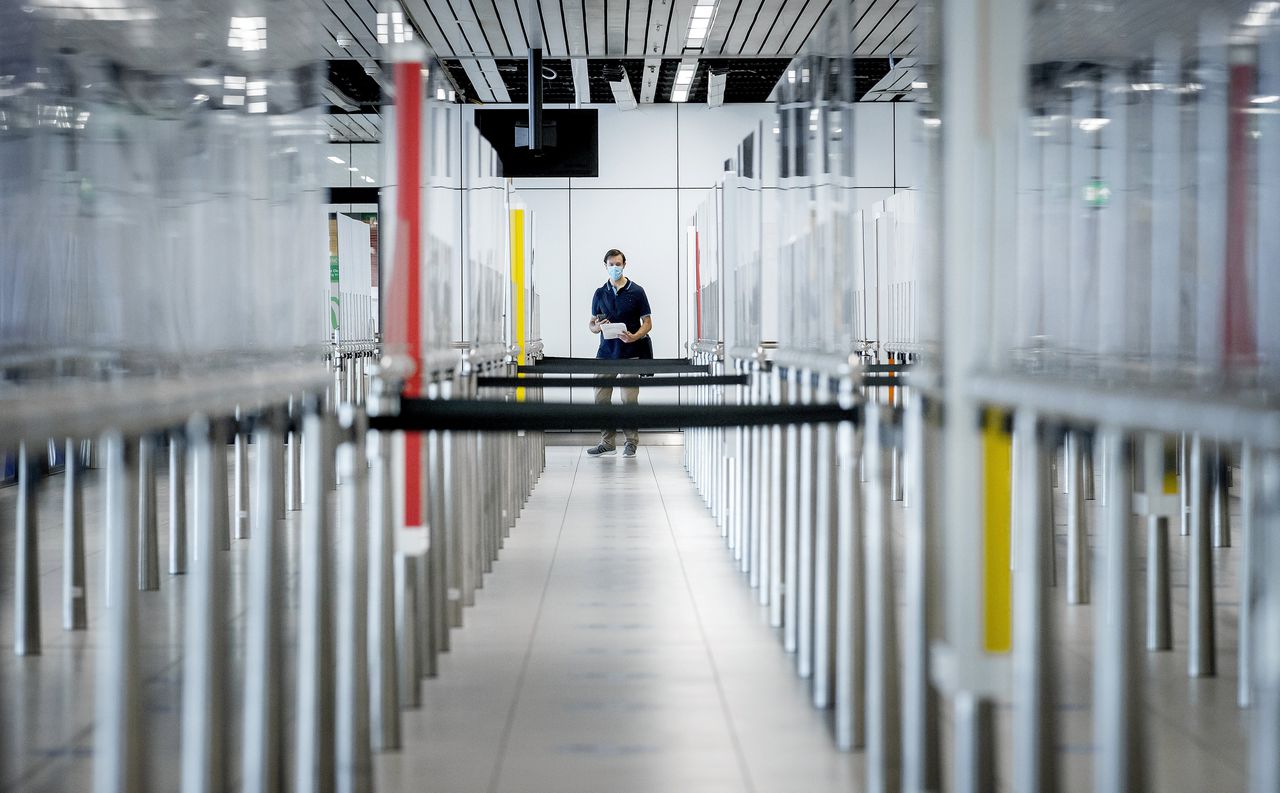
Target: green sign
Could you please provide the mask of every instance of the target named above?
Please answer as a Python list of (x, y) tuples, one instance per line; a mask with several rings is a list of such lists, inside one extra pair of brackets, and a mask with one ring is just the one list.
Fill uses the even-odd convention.
[(329, 266), (331, 283), (339, 283), (339, 262), (338, 257), (335, 253), (330, 256), (330, 262)]
[(1109, 188), (1102, 179), (1095, 178), (1085, 185), (1083, 192), (1083, 197), (1086, 205), (1092, 208), (1105, 208), (1109, 203), (1111, 192)]

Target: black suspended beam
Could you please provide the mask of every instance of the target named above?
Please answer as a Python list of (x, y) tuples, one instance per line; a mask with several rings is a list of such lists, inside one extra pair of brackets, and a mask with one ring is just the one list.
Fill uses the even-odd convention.
[(812, 423), (861, 422), (861, 406), (844, 408), (834, 404), (786, 405), (585, 405), (550, 403), (407, 399), (401, 399), (399, 415), (370, 416), (369, 427), (376, 430), (429, 431), (595, 430), (608, 426), (650, 430), (689, 427), (761, 426)]
[(536, 388), (558, 388), (613, 387), (629, 388), (636, 387), (690, 387), (716, 385), (749, 385), (750, 380), (748, 375), (695, 375), (686, 377), (678, 376), (656, 377), (624, 376), (611, 379), (592, 376), (577, 378), (558, 378), (530, 376), (525, 378), (513, 377), (478, 377), (475, 384), (480, 388), (492, 387), (507, 388), (517, 387)]
[(578, 374), (675, 373), (707, 373), (710, 369), (709, 365), (695, 365), (684, 359), (562, 359), (558, 361), (517, 367), (520, 373)]

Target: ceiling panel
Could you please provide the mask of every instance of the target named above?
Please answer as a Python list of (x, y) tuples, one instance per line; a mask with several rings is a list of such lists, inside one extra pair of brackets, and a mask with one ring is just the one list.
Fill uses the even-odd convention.
[(478, 21), (490, 51), (493, 55), (510, 55), (520, 50), (513, 48), (509, 33), (499, 16), (494, 0), (471, 0), (469, 4), (472, 9), (474, 19)]
[(568, 49), (566, 55), (571, 56), (587, 55), (586, 23), (584, 17), (583, 3), (576, 0), (562, 0), (560, 7)]
[(743, 52), (748, 53), (756, 53), (768, 51), (764, 44), (772, 32), (781, 24), (783, 19), (792, 19), (802, 4), (796, 0), (776, 0), (776, 2), (766, 2), (760, 18), (749, 33), (745, 41)]
[(666, 52), (670, 54), (679, 54), (683, 52), (687, 42), (689, 25), (695, 0), (674, 0), (666, 34)]
[(911, 21), (915, 5), (914, 0), (900, 0), (887, 12), (875, 26), (856, 39), (855, 52), (863, 51), (874, 53), (880, 51), (882, 47), (892, 36), (896, 35), (903, 37), (913, 29)]
[(605, 12), (605, 21), (606, 55), (619, 56), (626, 54), (626, 29), (628, 18), (628, 0), (604, 0)]
[(506, 32), (513, 55), (517, 56), (526, 54), (529, 46), (527, 22), (524, 18), (521, 9), (524, 4), (513, 0), (493, 0), (496, 10), (503, 27)]
[(325, 4), (331, 14), (342, 27), (360, 46), (369, 57), (380, 55), (380, 49), (373, 31), (376, 25), (376, 18), (367, 0), (359, 0), (359, 4), (354, 7), (363, 10), (367, 9), (366, 14), (359, 13), (345, 0), (325, 0)]
[(627, 0), (626, 7), (626, 54), (635, 54), (645, 52), (645, 38), (649, 22), (649, 15), (653, 0)]
[(707, 37), (703, 51), (716, 54), (722, 53), (726, 36), (745, 0), (719, 0)]
[(583, 0), (580, 4), (583, 8), (585, 19), (588, 54), (596, 56), (602, 56), (607, 54), (607, 35), (606, 0)]
[(784, 10), (779, 16), (776, 23), (766, 36), (762, 47), (763, 51), (783, 52), (784, 43), (791, 38), (797, 27), (811, 28), (825, 5), (825, 0), (792, 0), (784, 5)]

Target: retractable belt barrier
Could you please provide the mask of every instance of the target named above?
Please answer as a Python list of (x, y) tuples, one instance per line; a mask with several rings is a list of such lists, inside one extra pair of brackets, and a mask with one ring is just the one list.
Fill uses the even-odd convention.
[(520, 403), (474, 400), (442, 400), (402, 399), (399, 414), (370, 417), (370, 429), (411, 431), (454, 430), (503, 431), (516, 430), (581, 430), (613, 425), (632, 427), (642, 430), (693, 427), (755, 426), (817, 423), (860, 422), (861, 406), (843, 407), (837, 404), (777, 405), (718, 405), (711, 407), (680, 405), (585, 405), (542, 403)]
[(613, 379), (604, 379), (609, 375), (593, 375), (580, 378), (557, 378), (533, 376), (521, 377), (477, 377), (476, 382), (477, 388), (513, 388), (577, 388), (606, 386), (626, 388), (639, 387), (691, 387), (717, 385), (726, 386), (749, 386), (750, 379), (748, 375), (705, 375), (660, 377), (620, 376)]
[(689, 360), (680, 358), (666, 359), (596, 359), (561, 358), (557, 359), (544, 359), (536, 365), (523, 365), (518, 367), (517, 372), (524, 374), (548, 373), (553, 374), (610, 374), (707, 373), (711, 370), (709, 365), (692, 364)]

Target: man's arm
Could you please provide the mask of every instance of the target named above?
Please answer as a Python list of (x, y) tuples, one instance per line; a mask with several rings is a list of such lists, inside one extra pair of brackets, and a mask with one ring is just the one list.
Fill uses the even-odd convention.
[(589, 321), (588, 328), (594, 334), (598, 334), (602, 332), (600, 325), (607, 322), (607, 318), (600, 318), (593, 316)]

